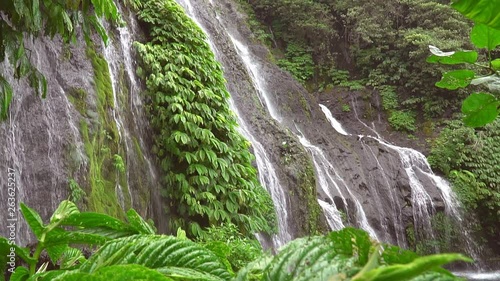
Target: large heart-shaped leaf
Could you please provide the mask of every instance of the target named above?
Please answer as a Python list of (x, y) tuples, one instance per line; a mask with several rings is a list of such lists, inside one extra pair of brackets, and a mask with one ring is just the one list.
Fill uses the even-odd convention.
[(479, 127), (483, 126), (492, 121), (498, 116), (498, 107), (500, 103), (493, 95), (485, 93), (478, 93), (470, 95), (467, 99), (465, 99), (462, 105), (462, 111), (465, 115), (464, 119), (464, 123), (468, 126), (475, 127)]
[(468, 86), (471, 82), (475, 75), (474, 71), (468, 70), (457, 70), (453, 71), (445, 72), (441, 80), (435, 83), (437, 87), (451, 90), (455, 90), (459, 88), (464, 88)]
[(492, 28), (484, 24), (478, 23), (473, 28), (470, 35), (472, 43), (479, 48), (485, 48), (489, 50), (494, 50), (500, 43), (500, 30)]
[(493, 28), (500, 29), (500, 0), (456, 0), (452, 3), (452, 7), (454, 8), (467, 17), (475, 21), (476, 22), (485, 24)]

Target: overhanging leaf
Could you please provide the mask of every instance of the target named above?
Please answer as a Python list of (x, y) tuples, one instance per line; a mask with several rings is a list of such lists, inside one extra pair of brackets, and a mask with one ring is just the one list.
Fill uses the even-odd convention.
[(451, 90), (455, 90), (459, 88), (464, 88), (468, 86), (471, 82), (475, 75), (474, 71), (468, 70), (457, 70), (453, 71), (445, 72), (441, 80), (435, 83), (437, 87)]
[(500, 0), (456, 0), (452, 3), (452, 7), (473, 21), (485, 24), (493, 28), (500, 29)]
[(430, 270), (442, 265), (455, 261), (461, 261), (472, 262), (472, 260), (460, 254), (442, 254), (438, 255), (434, 255), (417, 258), (409, 264), (400, 264), (375, 268), (363, 275), (352, 279), (354, 281), (395, 281), (410, 280), (426, 271)]
[(489, 50), (495, 50), (496, 46), (500, 45), (500, 30), (492, 28), (484, 24), (479, 23), (474, 26), (470, 34), (471, 40), (474, 45), (479, 48), (485, 48)]
[(428, 57), (426, 61), (430, 63), (438, 63), (450, 65), (466, 63), (475, 63), (477, 60), (478, 56), (477, 52), (473, 51), (459, 51), (457, 52), (452, 52), (442, 53), (444, 54), (453, 53), (453, 54), (446, 56), (438, 55), (434, 54), (429, 57)]
[(479, 127), (483, 126), (492, 121), (498, 116), (498, 107), (500, 103), (493, 95), (485, 93), (478, 93), (470, 95), (467, 99), (465, 99), (462, 105), (462, 111), (465, 115), (464, 119), (464, 123), (468, 126), (475, 127)]

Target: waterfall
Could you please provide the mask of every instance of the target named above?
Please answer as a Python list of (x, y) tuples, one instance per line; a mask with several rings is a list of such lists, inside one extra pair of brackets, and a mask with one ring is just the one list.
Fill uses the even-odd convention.
[[(290, 216), (290, 195), (283, 192), (285, 184), (277, 174), (281, 164), (275, 162), (266, 142), (255, 132), (254, 123), (250, 124), (247, 118), (257, 118), (250, 111), (240, 109), (241, 103), (236, 101), (247, 95), (253, 96), (257, 106), (254, 110), (259, 111), (259, 107), (263, 108), (259, 116), (270, 120), (279, 127), (288, 131), (308, 152), (315, 171), (318, 196), (317, 201), (324, 214), (325, 219), (331, 229), (340, 229), (347, 225), (353, 225), (364, 229), (375, 239), (396, 244), (407, 248), (406, 227), (410, 217), (418, 238), (433, 238), (431, 223), (431, 216), (436, 212), (435, 199), (443, 200), (447, 213), (457, 213), (452, 193), (445, 181), (434, 175), (422, 154), (411, 149), (394, 146), (383, 140), (375, 129), (367, 126), (376, 136), (350, 135), (333, 116), (326, 106), (320, 105), (318, 109), (311, 107), (312, 112), (322, 111), (322, 118), (317, 115), (311, 124), (324, 122), (328, 122), (333, 131), (339, 133), (342, 137), (334, 136), (338, 140), (343, 138), (351, 143), (344, 147), (341, 141), (327, 140), (332, 135), (325, 132), (321, 137), (311, 126), (295, 121), (296, 115), (291, 114), (282, 103), (283, 99), (277, 87), (270, 91), (269, 84), (280, 82), (265, 76), (269, 71), (270, 66), (264, 66), (264, 60), (255, 54), (245, 41), (239, 30), (224, 13), (218, 14), (224, 3), (205, 3), (195, 0), (178, 0), (187, 12), (208, 36), (208, 43), (225, 68), (226, 75), (241, 62), (254, 88), (231, 92), (231, 108), (237, 115), (241, 133), (251, 142), (256, 156), (261, 184), (268, 190), (275, 204), (279, 220), (279, 239), (274, 241), (275, 245), (295, 237), (288, 232), (293, 228), (290, 223), (294, 218)], [(341, 158), (356, 156), (354, 160), (337, 162), (332, 146), (343, 154)], [(237, 58), (233, 58), (228, 49), (232, 47), (236, 52)], [(384, 150), (387, 160), (379, 157), (379, 150)], [(240, 83), (229, 76), (230, 84)], [(431, 181), (433, 191), (426, 189)], [(226, 39), (231, 42), (232, 46), (227, 46)], [(404, 172), (404, 177), (397, 175)]]
[[(270, 194), (276, 209), (278, 224), (278, 234), (272, 236), (272, 246), (277, 249), (293, 239), (289, 231), (289, 227), (288, 222), (289, 218), (287, 208), (288, 203), (279, 179), (275, 171), (274, 165), (271, 161), (269, 156), (264, 147), (253, 134), (246, 123), (233, 99), (231, 97), (229, 100), (230, 109), (235, 113), (239, 126), (238, 131), (252, 144), (253, 152), (256, 158), (256, 162), (259, 176), (259, 180), (261, 184)], [(218, 54), (215, 43), (210, 40), (210, 34), (206, 32), (204, 27), (197, 18), (190, 0), (178, 0), (179, 4), (184, 7), (188, 15), (207, 35), (207, 41), (217, 58)], [(264, 237), (257, 235), (262, 244), (266, 244)]]
[[(16, 194), (16, 204), (18, 208), (21, 202), (38, 211), (44, 221), (48, 220), (61, 201), (71, 196), (69, 181), (73, 180), (80, 184), (83, 189), (87, 188), (90, 163), (85, 147), (81, 129), (83, 123), (93, 131), (101, 121), (95, 109), (97, 98), (94, 82), (94, 71), (90, 61), (86, 55), (86, 45), (81, 35), (75, 44), (65, 45), (60, 39), (41, 36), (40, 38), (25, 38), (26, 49), (31, 50), (30, 61), (47, 79), (48, 88), (47, 97), (43, 99), (36, 95), (26, 79), (17, 80), (13, 78), (12, 68), (7, 61), (0, 63), (0, 71), (13, 87), (14, 94), (8, 120), (0, 123), (0, 186), (7, 186), (7, 170), (13, 168), (17, 185)], [(158, 178), (151, 160), (147, 141), (143, 138), (149, 135), (149, 125), (144, 117), (140, 95), (142, 85), (136, 77), (131, 47), (134, 34), (140, 32), (133, 16), (126, 12), (123, 7), (119, 7), (123, 15), (129, 14), (129, 26), (115, 28), (108, 24), (108, 33), (116, 33), (117, 40), (105, 49), (103, 53), (107, 59), (112, 81), (114, 108), (110, 109), (110, 121), (116, 123), (121, 152), (126, 170), (126, 174), (120, 176), (125, 182), (116, 181), (115, 185), (116, 197), (121, 207), (127, 209), (133, 206), (142, 216), (154, 218), (160, 231), (166, 231), (166, 225), (160, 201)], [(17, 210), (16, 241), (19, 245), (25, 245), (35, 240), (21, 216)], [(7, 210), (7, 193), (0, 193), (0, 208)], [(73, 95), (76, 91), (86, 94), (78, 99), (86, 106), (80, 109)], [(126, 91), (119, 91), (119, 83), (125, 84)], [(6, 229), (1, 228), (0, 235), (7, 236)]]
[[(136, 19), (133, 14), (127, 12), (122, 5), (118, 5), (119, 13), (126, 17), (126, 25), (116, 27), (106, 24), (106, 29), (116, 35), (117, 41), (105, 47), (103, 53), (108, 65), (113, 93), (114, 107), (111, 112), (118, 129), (120, 143), (123, 147), (126, 158), (124, 160), (128, 190), (127, 197), (131, 200), (130, 205), (137, 208), (139, 203), (134, 200), (141, 197), (144, 191), (138, 189), (137, 177), (147, 176), (152, 183), (158, 183), (159, 179), (144, 138), (150, 133), (146, 130), (149, 126), (144, 113), (142, 100), (140, 95), (142, 90), (141, 82), (135, 73), (136, 68), (132, 46), (134, 39), (133, 34), (141, 33)], [(158, 229), (162, 232), (166, 230), (166, 221), (162, 205), (160, 193), (158, 188), (152, 188), (151, 193), (151, 204), (149, 204), (147, 212), (156, 219)], [(121, 201), (121, 205), (125, 206), (123, 191), (117, 177), (116, 187), (117, 195)], [(137, 171), (137, 165), (142, 165), (136, 161), (146, 163), (144, 170), (146, 174), (142, 175), (135, 173), (132, 176), (131, 172)]]
[[(444, 179), (434, 174), (425, 156), (420, 152), (410, 148), (402, 147), (390, 144), (382, 138), (374, 128), (368, 126), (360, 119), (355, 111), (356, 118), (360, 123), (371, 131), (377, 136), (363, 135), (359, 135), (358, 140), (363, 143), (363, 139), (367, 138), (375, 140), (384, 146), (399, 153), (401, 164), (404, 168), (409, 178), (412, 191), (412, 198), (411, 204), (417, 208), (413, 208), (414, 228), (416, 232), (424, 232), (421, 237), (429, 237), (433, 239), (434, 235), (431, 223), (431, 215), (436, 212), (431, 196), (424, 187), (421, 177), (427, 178), (439, 191), (445, 205), (445, 213), (459, 222), (463, 222), (462, 216), (460, 212), (460, 205), (448, 182)], [(479, 248), (470, 235), (468, 229), (462, 229), (463, 236), (466, 242), (467, 253), (473, 256), (476, 261), (480, 261)], [(351, 135), (344, 130), (340, 122), (335, 119), (329, 109), (325, 105), (319, 104), (322, 110), (334, 129), (339, 133), (345, 135)], [(394, 214), (398, 216), (396, 228), (398, 229), (398, 245), (399, 239), (405, 237), (398, 212), (401, 208), (393, 196), (391, 203), (396, 204), (394, 207)], [(380, 164), (371, 147), (364, 145), (365, 149), (369, 150), (379, 167), (388, 187), (390, 186), (381, 164)]]

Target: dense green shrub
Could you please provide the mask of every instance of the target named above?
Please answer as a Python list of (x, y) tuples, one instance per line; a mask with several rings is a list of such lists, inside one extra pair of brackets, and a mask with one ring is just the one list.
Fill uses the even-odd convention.
[[(430, 164), (436, 169), (440, 170), (451, 179), (455, 191), (464, 205), (479, 214), (479, 218), (483, 227), (493, 238), (499, 233), (498, 218), (500, 214), (500, 169), (500, 145), (500, 120), (497, 120), (478, 131), (464, 125), (462, 121), (456, 121), (450, 122), (433, 144), (429, 159)], [(493, 243), (499, 243), (496, 239), (492, 239)], [(500, 247), (500, 245), (496, 244), (492, 247)]]
[(196, 240), (205, 247), (221, 255), (223, 259), (227, 259), (230, 265), (229, 269), (233, 272), (237, 272), (242, 268), (262, 255), (263, 250), (258, 241), (253, 237), (251, 238), (240, 233), (236, 225), (229, 223), (225, 223), (219, 226), (211, 226), (202, 238)]
[(254, 157), (249, 151), (250, 144), (236, 130), (237, 125), (235, 115), (230, 111), (228, 102), (229, 94), (226, 89), (221, 66), (215, 59), (207, 43), (203, 33), (174, 0), (149, 0), (142, 2), (142, 7), (138, 13), (140, 19), (147, 28), (150, 43), (134, 43), (142, 62), (142, 67), (146, 77), (147, 92), (145, 92), (148, 102), (146, 106), (154, 133), (154, 150), (164, 174), (163, 181), (163, 193), (169, 202), (168, 211), (172, 229), (184, 228), (192, 235), (201, 235), (203, 228), (212, 225), (218, 225), (223, 222), (236, 224), (245, 235), (261, 231), (274, 232), (275, 215), (272, 201), (269, 195), (259, 184), (256, 175), (256, 169), (250, 164)]
[(311, 52), (307, 50), (302, 46), (294, 43), (290, 43), (286, 48), (285, 59), (278, 60), (278, 66), (279, 66), (288, 71), (299, 81), (303, 83), (307, 81), (313, 77), (314, 71), (314, 65)]
[(392, 127), (396, 130), (401, 131), (414, 132), (416, 129), (416, 122), (415, 117), (413, 113), (408, 111), (392, 111), (389, 118), (389, 122)]

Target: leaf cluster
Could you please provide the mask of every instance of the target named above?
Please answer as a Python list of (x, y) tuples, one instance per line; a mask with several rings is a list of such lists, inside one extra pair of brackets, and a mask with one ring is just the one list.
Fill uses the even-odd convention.
[(500, 92), (498, 85), (500, 82), (500, 58), (493, 58), (493, 52), (500, 44), (500, 22), (496, 19), (497, 15), (500, 11), (500, 1), (482, 1), (458, 0), (451, 5), (460, 12), (475, 21), (474, 27), (470, 33), (470, 40), (476, 48), (485, 49), (485, 58), (481, 60), (476, 51), (443, 52), (435, 47), (429, 46), (433, 55), (427, 59), (428, 62), (455, 65), (459, 65), (464, 64), (470, 68), (471, 66), (475, 67), (474, 71), (469, 69), (452, 70), (444, 73), (441, 81), (437, 82), (435, 86), (450, 90), (454, 90), (472, 85), (483, 85), (488, 87), (490, 92), (480, 92), (472, 94), (463, 101), (462, 108), (462, 112), (464, 115), (464, 123), (469, 126), (474, 127), (481, 127), (493, 121), (498, 115), (500, 111), (500, 100), (498, 96)]
[(482, 131), (477, 131), (459, 121), (450, 122), (434, 142), (429, 158), (429, 161), (433, 167), (441, 171), (450, 178), (454, 189), (463, 205), (468, 209), (477, 213), (483, 227), (493, 242), (497, 241), (494, 236), (499, 232), (498, 219), (500, 215), (500, 172), (498, 168), (500, 164), (500, 148), (498, 144), (500, 140), (500, 120), (496, 120), (483, 127)]
[[(44, 224), (37, 212), (24, 205), (21, 206), (22, 213), (38, 240), (37, 247), (34, 254), (30, 256), (28, 250), (10, 243), (5, 237), (0, 237), (0, 253), (3, 258), (14, 248), (18, 256), (29, 264), (29, 269), (19, 265), (10, 277), (11, 281), (42, 280), (183, 280), (217, 281), (230, 280), (340, 280), (350, 281), (459, 280), (440, 266), (453, 261), (471, 261), (460, 254), (444, 254), (422, 257), (394, 246), (380, 245), (371, 241), (368, 234), (362, 230), (349, 228), (322, 236), (299, 238), (284, 246), (275, 257), (265, 254), (248, 263), (235, 274), (227, 267), (228, 261), (226, 256), (220, 255), (221, 250), (187, 240), (183, 231), (178, 231), (178, 236), (154, 235), (155, 229), (149, 225), (133, 210), (128, 211), (128, 224), (108, 216), (94, 213), (80, 213), (74, 204), (64, 200), (52, 216), (48, 224)], [(42, 250), (47, 251), (51, 261), (59, 265), (59, 269), (46, 271), (47, 265), (36, 266)], [(73, 243), (99, 246), (88, 258), (84, 257), (79, 249), (70, 247)], [(3, 270), (6, 264), (2, 259)]]
[(142, 67), (146, 76), (147, 96), (148, 101), (147, 108), (154, 133), (154, 151), (165, 174), (163, 194), (170, 201), (169, 212), (173, 229), (180, 227), (187, 229), (189, 234), (195, 236), (202, 235), (203, 228), (224, 222), (236, 224), (246, 236), (259, 231), (273, 232), (275, 217), (272, 201), (267, 193), (257, 181), (256, 170), (251, 164), (253, 157), (249, 151), (249, 143), (237, 131), (236, 119), (228, 104), (229, 94), (226, 89), (221, 67), (214, 57), (203, 33), (174, 0), (149, 0), (144, 2), (137, 16), (148, 26), (149, 42), (144, 44), (136, 42), (134, 45), (142, 61)]

